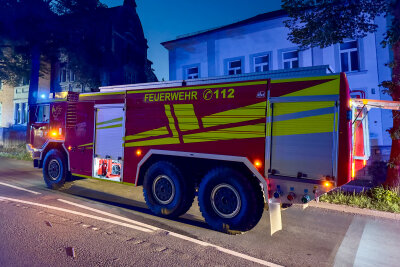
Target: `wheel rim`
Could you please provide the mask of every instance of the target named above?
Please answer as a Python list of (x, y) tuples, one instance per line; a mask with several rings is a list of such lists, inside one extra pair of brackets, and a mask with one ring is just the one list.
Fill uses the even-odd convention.
[(49, 162), (48, 167), (48, 174), (50, 179), (53, 180), (57, 180), (59, 177), (61, 169), (59, 162), (55, 159), (53, 159)]
[(219, 184), (212, 190), (210, 200), (211, 198), (211, 203), (214, 210), (220, 217), (225, 218), (232, 218), (238, 214), (240, 210), (241, 206), (241, 199), (239, 194), (236, 189), (232, 186), (228, 184)]
[(165, 205), (171, 203), (175, 195), (175, 186), (171, 178), (165, 175), (158, 175), (154, 181), (152, 186), (153, 194), (156, 200), (160, 203)]

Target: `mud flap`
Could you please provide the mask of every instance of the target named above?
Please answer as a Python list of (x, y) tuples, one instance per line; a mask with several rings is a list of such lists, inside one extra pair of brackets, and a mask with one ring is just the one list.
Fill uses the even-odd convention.
[(281, 230), (282, 230), (282, 226), (281, 209), (281, 204), (278, 202), (272, 202), (270, 199), (269, 204), (269, 210), (270, 220), (271, 236), (275, 233)]

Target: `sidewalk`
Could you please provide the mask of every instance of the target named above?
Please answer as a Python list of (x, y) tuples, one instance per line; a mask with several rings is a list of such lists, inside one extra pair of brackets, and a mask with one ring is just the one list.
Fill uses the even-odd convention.
[(400, 213), (395, 213), (380, 211), (375, 210), (358, 208), (345, 205), (340, 205), (323, 202), (318, 202), (312, 201), (308, 203), (308, 207), (313, 207), (331, 210), (348, 213), (369, 216), (395, 220), (399, 220), (400, 222)]

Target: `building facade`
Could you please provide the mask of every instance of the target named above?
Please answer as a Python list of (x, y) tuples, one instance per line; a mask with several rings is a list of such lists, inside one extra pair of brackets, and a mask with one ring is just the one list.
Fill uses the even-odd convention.
[(13, 97), (14, 99), (14, 88), (6, 83), (0, 81), (0, 127), (8, 127), (13, 124), (14, 121), (13, 117), (14, 117)]
[[(182, 80), (216, 76), (231, 75), (291, 68), (327, 65), (335, 72), (346, 72), (354, 96), (376, 99), (391, 100), (388, 95), (383, 94), (379, 84), (383, 81), (391, 79), (391, 70), (384, 65), (390, 61), (390, 53), (389, 48), (382, 48), (380, 44), (383, 38), (387, 23), (385, 18), (379, 17), (375, 20), (379, 27), (377, 32), (357, 40), (346, 40), (341, 44), (336, 44), (326, 48), (301, 49), (287, 39), (289, 31), (284, 25), (283, 21), (289, 18), (284, 11), (280, 10), (259, 15), (246, 20), (210, 30), (178, 37), (177, 39), (161, 43), (169, 52), (169, 70), (170, 80)], [(385, 129), (392, 127), (392, 115), (390, 111), (380, 110), (371, 110), (369, 116), (370, 140), (373, 151), (372, 155), (380, 159), (388, 159), (390, 151), (391, 140)]]

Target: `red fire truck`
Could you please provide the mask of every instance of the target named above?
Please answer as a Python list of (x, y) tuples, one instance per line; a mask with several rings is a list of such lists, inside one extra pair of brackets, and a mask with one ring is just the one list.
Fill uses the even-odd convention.
[(354, 175), (352, 114), (348, 82), (344, 73), (311, 75), (297, 70), (215, 78), (103, 87), (96, 93), (81, 93), (65, 92), (53, 94), (51, 98), (30, 107), (29, 120), (30, 133), (28, 148), (32, 155), (35, 167), (43, 169), (44, 180), (49, 188), (59, 189), (69, 177), (93, 178), (142, 186), (146, 203), (154, 214), (170, 218), (179, 216), (188, 211), (197, 193), (200, 209), (207, 223), (217, 230), (229, 233), (243, 232), (252, 229), (261, 218), (265, 202), (286, 204), (305, 203), (337, 187), (348, 183)]

